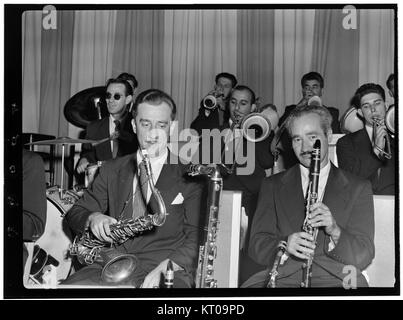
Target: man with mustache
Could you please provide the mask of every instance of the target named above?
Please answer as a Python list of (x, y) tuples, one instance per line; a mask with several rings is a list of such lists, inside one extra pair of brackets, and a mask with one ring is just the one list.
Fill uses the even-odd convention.
[[(292, 139), (292, 146), (299, 163), (288, 170), (264, 179), (261, 185), (257, 207), (252, 226), (249, 253), (252, 259), (261, 264), (266, 265), (268, 269), (256, 274), (246, 281), (242, 287), (266, 287), (280, 241), (284, 243), (285, 251), (279, 263), (276, 287), (300, 287), (303, 280), (304, 266), (307, 259), (313, 255), (311, 286), (318, 287), (369, 286), (361, 272), (370, 264), (374, 256), (374, 212), (372, 194), (370, 183), (336, 167), (329, 161), (328, 146), (332, 136), (331, 123), (332, 119), (328, 110), (320, 106), (304, 106), (294, 110), (287, 119), (286, 127)], [(305, 205), (308, 193), (309, 175), (313, 145), (319, 139), (321, 146), (320, 169), (317, 202), (309, 206)], [(302, 230), (303, 223), (308, 213), (308, 224), (318, 229), (318, 235), (315, 243), (311, 234)]]
[[(174, 287), (183, 287), (188, 288), (193, 286), (198, 253), (198, 240), (201, 198), (201, 186), (186, 175), (186, 166), (174, 159), (167, 147), (167, 142), (176, 114), (176, 105), (169, 95), (157, 89), (149, 89), (139, 94), (133, 106), (133, 119), (131, 123), (137, 135), (140, 150), (132, 154), (111, 160), (101, 167), (98, 175), (89, 189), (85, 191), (83, 197), (71, 208), (66, 217), (69, 225), (75, 233), (79, 235), (88, 230), (98, 239), (107, 243), (112, 243), (110, 226), (124, 219), (137, 219), (143, 215), (160, 213), (160, 206), (142, 169), (143, 150), (147, 150), (155, 186), (161, 195), (166, 209), (165, 221), (161, 226), (157, 226), (120, 244), (114, 243), (113, 248), (119, 253), (136, 255), (138, 262), (134, 271), (122, 284), (146, 288), (156, 288), (160, 286), (160, 281), (167, 270), (168, 262), (172, 262), (174, 273)], [(101, 279), (102, 265), (96, 262), (81, 269), (66, 280), (63, 284), (106, 286), (111, 285)]]
[[(379, 84), (368, 83), (359, 87), (354, 95), (353, 102), (357, 109), (357, 113), (364, 119), (365, 127), (358, 131), (346, 135), (338, 140), (336, 147), (339, 167), (371, 181), (374, 194), (387, 195), (395, 195), (395, 180), (396, 154), (394, 138), (389, 134), (384, 122), (386, 113), (385, 94), (384, 90)], [(384, 152), (386, 145), (386, 136), (389, 136), (391, 157), (389, 160)], [(380, 125), (374, 125), (374, 119), (378, 119)]]
[[(106, 99), (109, 116), (92, 122), (87, 126), (85, 139), (94, 140), (107, 140), (93, 147), (91, 144), (83, 144), (81, 155), (76, 168), (78, 174), (83, 173), (89, 164), (112, 159), (118, 157), (132, 153), (138, 148), (137, 140), (135, 135), (131, 126), (131, 115), (128, 111), (128, 106), (132, 103), (133, 95), (133, 89), (129, 82), (120, 78), (108, 80), (106, 86)], [(112, 136), (116, 134), (114, 138), (109, 140), (105, 139)]]

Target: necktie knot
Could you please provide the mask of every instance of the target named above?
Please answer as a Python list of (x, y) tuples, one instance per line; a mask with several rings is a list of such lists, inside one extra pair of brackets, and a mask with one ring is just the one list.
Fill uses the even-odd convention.
[(114, 120), (115, 126), (115, 131), (120, 131), (121, 125), (120, 121), (118, 120)]

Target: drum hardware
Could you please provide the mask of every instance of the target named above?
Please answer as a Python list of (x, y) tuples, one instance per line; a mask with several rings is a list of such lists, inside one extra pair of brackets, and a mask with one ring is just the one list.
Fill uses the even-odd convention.
[(99, 86), (95, 87), (92, 87), (81, 91), (77, 93), (69, 99), (66, 103), (64, 107), (64, 115), (67, 121), (80, 128), (85, 129), (89, 123), (95, 120), (103, 118), (108, 116), (109, 114), (107, 107), (105, 98), (106, 90), (106, 86)]
[(38, 141), (25, 144), (28, 145), (61, 145), (62, 147), (62, 153), (61, 174), (61, 182), (59, 190), (60, 198), (63, 199), (64, 197), (65, 191), (63, 187), (64, 185), (64, 167), (65, 149), (66, 145), (76, 144), (81, 143), (92, 143), (90, 144), (97, 142), (96, 140), (74, 139), (67, 137), (60, 137), (56, 139)]

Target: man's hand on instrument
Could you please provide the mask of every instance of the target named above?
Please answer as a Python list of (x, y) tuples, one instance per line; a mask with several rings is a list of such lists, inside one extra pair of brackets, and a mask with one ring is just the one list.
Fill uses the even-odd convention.
[(104, 240), (103, 241), (112, 243), (113, 242), (112, 238), (108, 237), (111, 235), (110, 227), (109, 226), (118, 222), (117, 221), (116, 219), (107, 215), (105, 215), (99, 212), (94, 212), (89, 216), (88, 221), (88, 225), (93, 234), (100, 240)]
[(325, 233), (332, 237), (333, 241), (337, 244), (341, 231), (334, 218), (329, 208), (321, 202), (315, 202), (311, 207), (309, 223), (312, 227), (324, 227)]
[(288, 236), (287, 246), (287, 250), (289, 254), (293, 255), (298, 258), (303, 259), (307, 259), (314, 254), (315, 245), (313, 242), (313, 237), (309, 233), (303, 232), (298, 232), (292, 234)]
[(385, 146), (385, 138), (388, 133), (387, 132), (386, 126), (384, 124), (379, 126), (374, 126), (376, 127), (374, 135), (374, 142), (373, 140), (374, 146), (374, 152), (378, 157), (382, 157), (380, 149), (381, 150), (383, 150)]
[(89, 163), (89, 161), (84, 157), (80, 159), (77, 165), (77, 173), (81, 174), (82, 173), (84, 172)]
[(296, 107), (300, 107), (308, 105), (307, 104), (309, 99), (305, 97), (304, 97), (297, 103)]

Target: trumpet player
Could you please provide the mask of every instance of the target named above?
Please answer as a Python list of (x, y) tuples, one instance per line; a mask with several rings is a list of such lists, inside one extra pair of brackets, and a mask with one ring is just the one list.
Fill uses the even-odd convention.
[[(290, 105), (285, 107), (284, 113), (281, 117), (279, 121), (279, 125), (283, 124), (291, 112), (297, 107), (307, 106), (309, 100), (313, 97), (318, 97), (321, 99), (324, 92), (324, 80), (321, 74), (317, 72), (312, 71), (303, 75), (301, 79), (301, 91), (302, 97), (300, 101), (296, 104)], [(283, 151), (282, 154), (285, 168), (287, 169), (299, 162), (298, 161), (293, 152), (290, 138), (285, 131), (285, 133), (281, 135), (281, 143)], [(335, 134), (340, 132), (339, 116), (339, 112), (338, 108), (325, 106), (328, 109), (332, 116), (332, 125), (331, 123), (332, 132)]]
[[(262, 287), (266, 286), (280, 242), (286, 242), (285, 251), (279, 263), (276, 287), (300, 287), (303, 280), (303, 273), (308, 257), (313, 256), (311, 279), (311, 287), (342, 287), (347, 284), (358, 287), (369, 286), (361, 272), (370, 264), (374, 256), (374, 212), (372, 194), (370, 183), (336, 167), (329, 161), (328, 146), (332, 136), (331, 123), (331, 116), (328, 110), (321, 106), (304, 106), (293, 111), (287, 121), (286, 127), (292, 139), (292, 146), (299, 163), (288, 170), (264, 179), (261, 186), (250, 237), (249, 253), (252, 259), (261, 264), (266, 265), (267, 269), (254, 275), (244, 283), (241, 287)], [(317, 202), (307, 207), (305, 200), (308, 194), (309, 174), (313, 144), (320, 139), (321, 151)], [(319, 228), (315, 244), (313, 241), (313, 236), (302, 229), (306, 217), (312, 228)], [(355, 278), (350, 282), (352, 274)]]
[[(176, 105), (169, 95), (157, 89), (149, 89), (139, 94), (133, 106), (131, 123), (141, 149), (132, 154), (111, 160), (101, 167), (98, 175), (89, 189), (85, 191), (83, 196), (71, 209), (66, 216), (69, 225), (75, 234), (79, 235), (89, 231), (100, 241), (111, 244), (119, 253), (132, 254), (137, 258), (138, 263), (126, 282), (136, 287), (151, 288), (158, 288), (163, 274), (165, 274), (169, 260), (175, 273), (173, 287), (194, 287), (194, 275), (197, 263), (198, 249), (199, 215), (201, 204), (201, 186), (185, 177), (186, 168), (182, 163), (170, 164), (171, 154), (167, 147), (168, 136), (176, 114)], [(157, 226), (153, 230), (149, 230), (120, 244), (112, 241), (111, 234), (111, 226), (126, 219), (137, 219), (153, 213), (162, 205), (166, 210), (165, 221)], [(102, 278), (103, 266), (96, 261), (81, 269), (68, 278), (64, 283), (76, 285), (108, 285)], [(141, 165), (144, 159), (143, 149), (147, 151), (153, 178), (145, 176)], [(153, 197), (152, 184), (159, 190), (163, 204)]]
[[(396, 156), (395, 149), (395, 142), (389, 131), (387, 119), (387, 110), (385, 102), (385, 91), (379, 84), (367, 83), (358, 88), (353, 98), (353, 102), (357, 109), (358, 115), (362, 117), (365, 124), (364, 128), (358, 131), (346, 135), (338, 140), (336, 147), (339, 167), (371, 181), (374, 194), (387, 195), (395, 195), (395, 160)], [(394, 128), (394, 119), (392, 119), (393, 124), (389, 126)]]
[(200, 136), (203, 129), (207, 129), (211, 130), (219, 127), (225, 124), (228, 120), (228, 112), (227, 108), (228, 104), (228, 99), (231, 91), (237, 84), (237, 79), (232, 73), (223, 72), (216, 75), (214, 89), (205, 96), (200, 103), (199, 114), (193, 121), (189, 127), (197, 131)]

